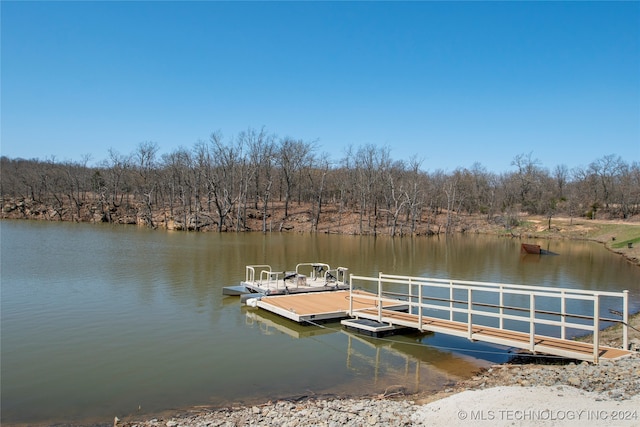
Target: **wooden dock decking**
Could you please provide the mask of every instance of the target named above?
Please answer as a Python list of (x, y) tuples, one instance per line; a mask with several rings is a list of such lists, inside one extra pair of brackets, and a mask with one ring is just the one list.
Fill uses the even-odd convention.
[[(258, 307), (299, 323), (327, 320), (335, 320), (350, 317), (373, 320), (387, 324), (440, 333), (522, 349), (528, 351), (582, 360), (593, 361), (594, 353), (594, 344), (536, 334), (533, 337), (528, 333), (474, 324), (470, 329), (467, 323), (408, 313), (406, 301), (386, 298), (376, 299), (377, 295), (368, 291), (354, 290), (352, 291), (333, 291), (304, 294), (281, 295), (264, 297), (257, 303)], [(612, 360), (631, 355), (630, 351), (599, 345), (597, 354), (600, 359)], [(382, 311), (377, 308), (378, 301), (382, 301)], [(350, 308), (351, 294), (353, 297), (353, 304)]]
[[(350, 292), (346, 290), (336, 290), (338, 291), (317, 292), (302, 294), (267, 296), (258, 301), (257, 306), (291, 320), (301, 323), (308, 321), (341, 319), (349, 317), (350, 303)], [(354, 298), (353, 303), (353, 310), (372, 309), (377, 309), (376, 301), (370, 299), (376, 295), (365, 291), (353, 291)], [(383, 304), (386, 309), (397, 309), (406, 308), (406, 304), (397, 300), (389, 300)], [(370, 297), (359, 300), (358, 295)]]

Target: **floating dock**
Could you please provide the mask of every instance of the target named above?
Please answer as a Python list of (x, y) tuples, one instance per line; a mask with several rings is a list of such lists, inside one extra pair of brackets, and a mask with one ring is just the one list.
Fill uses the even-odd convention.
[[(610, 360), (628, 356), (632, 353), (628, 349), (628, 292), (607, 292), (545, 287), (388, 275), (380, 273), (378, 277), (364, 277), (351, 275), (350, 290), (271, 296), (253, 300), (253, 305), (299, 323), (334, 320), (342, 320), (345, 327), (372, 336), (382, 336), (403, 329), (440, 333), (526, 350), (534, 354), (539, 353), (595, 362), (601, 359)], [(623, 348), (614, 348), (600, 343), (600, 329), (606, 322), (621, 322)], [(592, 312), (570, 312), (567, 303), (576, 301), (591, 307)], [(575, 331), (592, 334), (592, 343), (574, 341), (570, 336)], [(618, 313), (621, 320), (604, 316), (601, 307), (606, 303), (610, 313)], [(355, 282), (362, 283), (364, 289), (378, 288), (371, 291), (353, 288)], [(537, 307), (536, 300), (552, 304), (547, 308)], [(561, 308), (555, 312), (553, 305)]]

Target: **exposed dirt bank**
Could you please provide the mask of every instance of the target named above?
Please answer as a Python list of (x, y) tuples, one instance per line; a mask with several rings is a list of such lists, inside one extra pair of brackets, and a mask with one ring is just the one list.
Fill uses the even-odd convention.
[[(530, 240), (551, 239), (569, 239), (590, 240), (600, 242), (608, 249), (623, 256), (631, 262), (640, 266), (640, 216), (623, 220), (594, 220), (583, 218), (553, 217), (531, 216), (523, 213), (516, 215), (471, 215), (442, 211), (437, 214), (424, 212), (421, 218), (412, 225), (400, 220), (395, 226), (387, 214), (363, 215), (359, 212), (326, 205), (318, 218), (314, 217), (311, 205), (292, 203), (286, 216), (283, 203), (273, 203), (266, 218), (258, 209), (248, 208), (242, 227), (232, 224), (224, 225), (223, 232), (283, 232), (364, 235), (424, 236), (446, 233), (486, 234)], [(140, 207), (124, 204), (105, 213), (99, 212), (96, 207), (84, 206), (76, 212), (69, 209), (57, 210), (33, 201), (5, 201), (0, 216), (4, 219), (19, 219), (84, 222), (110, 222), (118, 224), (129, 224), (171, 230), (184, 230), (206, 232), (216, 232), (218, 228), (214, 220), (204, 214), (194, 219), (193, 215), (181, 219), (166, 212), (158, 211), (149, 216), (140, 215)]]

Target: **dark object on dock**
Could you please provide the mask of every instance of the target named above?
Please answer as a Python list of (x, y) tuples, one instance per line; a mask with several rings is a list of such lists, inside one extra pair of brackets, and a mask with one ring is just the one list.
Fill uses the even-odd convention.
[(543, 253), (541, 249), (540, 245), (522, 243), (521, 246), (521, 251), (522, 253), (533, 254), (539, 254)]

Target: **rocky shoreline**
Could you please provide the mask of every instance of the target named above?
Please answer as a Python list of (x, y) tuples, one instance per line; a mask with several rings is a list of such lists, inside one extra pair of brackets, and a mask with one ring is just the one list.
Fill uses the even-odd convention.
[[(366, 398), (283, 400), (245, 407), (209, 408), (196, 408), (166, 417), (159, 417), (144, 421), (116, 420), (119, 426), (159, 427), (272, 426), (355, 426), (378, 425), (401, 426), (436, 425), (441, 418), (430, 419), (437, 412), (444, 412), (446, 416), (462, 420), (463, 415), (457, 407), (447, 407), (447, 400), (469, 390), (488, 392), (477, 395), (489, 405), (498, 405), (496, 392), (503, 396), (512, 393), (532, 392), (531, 388), (562, 397), (572, 396), (572, 406), (564, 409), (564, 414), (579, 407), (587, 410), (597, 404), (618, 415), (626, 415), (631, 423), (614, 423), (613, 425), (640, 425), (640, 413), (632, 411), (640, 406), (640, 354), (636, 353), (630, 357), (615, 361), (606, 361), (596, 366), (587, 362), (550, 365), (523, 365), (511, 364), (495, 366), (469, 380), (458, 383), (455, 387), (435, 394), (410, 396), (388, 395)], [(507, 416), (504, 409), (501, 414), (489, 409), (477, 409), (476, 415), (482, 413)], [(539, 410), (551, 411), (545, 403)], [(535, 425), (556, 425), (538, 421)], [(564, 405), (569, 405), (569, 400), (563, 399)]]

